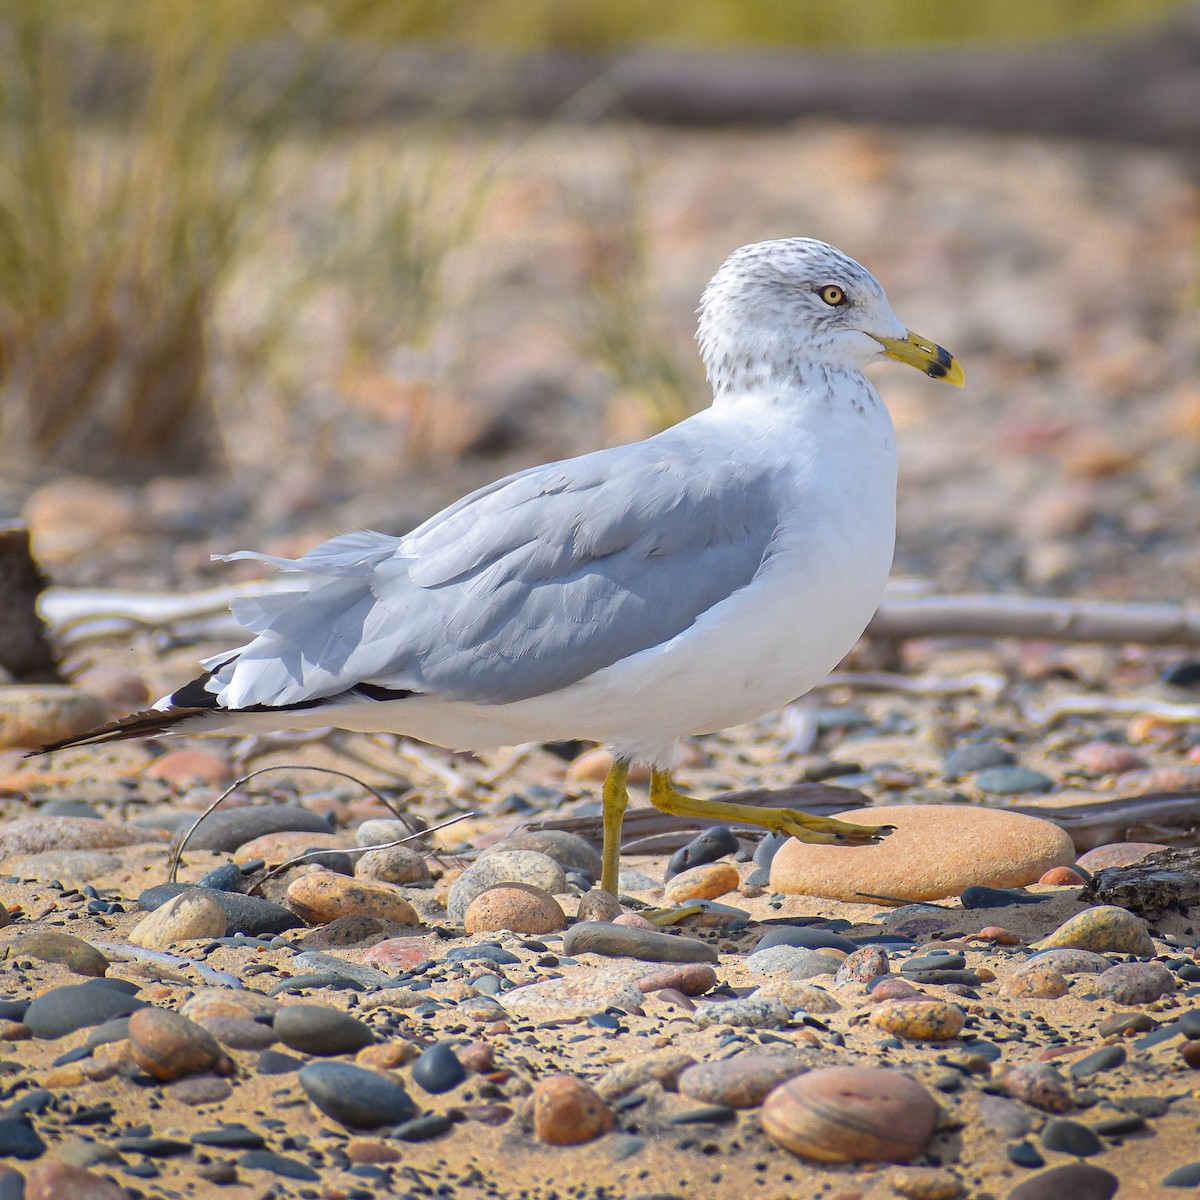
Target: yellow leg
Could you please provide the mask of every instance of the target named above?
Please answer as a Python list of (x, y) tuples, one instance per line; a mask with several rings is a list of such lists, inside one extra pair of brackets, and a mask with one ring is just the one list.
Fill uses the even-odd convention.
[[(762, 826), (773, 832), (789, 835), (807, 842), (858, 845), (874, 844), (892, 830), (893, 826), (870, 826), (854, 824), (812, 815), (793, 809), (759, 807), (693, 798), (678, 792), (673, 785), (668, 771), (653, 769), (649, 796), (652, 804), (661, 810), (675, 815), (700, 817)], [(607, 830), (607, 802), (606, 798), (606, 834)]]
[(615, 758), (603, 785), (603, 838), (601, 888), (615, 896), (618, 889), (619, 861), (623, 816), (628, 803), (627, 781), (630, 769), (630, 762)]

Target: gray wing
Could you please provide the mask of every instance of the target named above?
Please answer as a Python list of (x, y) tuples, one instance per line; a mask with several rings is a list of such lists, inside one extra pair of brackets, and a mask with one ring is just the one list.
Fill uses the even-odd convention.
[(210, 685), (226, 708), (288, 704), (338, 694), (364, 683), (483, 703), (505, 703), (555, 691), (641, 650), (660, 644), (691, 626), (702, 613), (750, 582), (763, 563), (778, 525), (777, 487), (764, 469), (684, 425), (650, 440), (520, 472), (467, 497), (400, 539), (361, 533), (333, 539), (299, 560), (265, 560), (304, 574), (296, 590), (236, 603), (235, 614), (258, 637), (221, 668)]

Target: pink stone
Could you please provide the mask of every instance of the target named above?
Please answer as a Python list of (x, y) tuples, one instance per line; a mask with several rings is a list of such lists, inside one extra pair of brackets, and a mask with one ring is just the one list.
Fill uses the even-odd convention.
[(908, 999), (924, 994), (905, 979), (893, 977), (881, 981), (871, 989), (870, 998), (873, 1002)]
[(228, 761), (207, 751), (191, 749), (181, 749), (168, 752), (149, 764), (141, 773), (147, 778), (164, 780), (174, 783), (198, 782), (215, 785), (226, 784), (234, 778), (234, 772)]
[(703, 995), (716, 985), (717, 979), (716, 971), (709, 964), (699, 963), (689, 963), (658, 970), (644, 976), (636, 981), (636, 985), (644, 994), (665, 989), (673, 989), (687, 996)]
[(1042, 875), (1037, 882), (1042, 885), (1053, 886), (1082, 886), (1086, 882), (1083, 877), (1070, 868), (1061, 866), (1053, 868)]
[(429, 960), (433, 955), (433, 944), (437, 939), (431, 936), (390, 938), (374, 946), (363, 954), (363, 963), (389, 973), (400, 973), (408, 971), (420, 963)]
[(1145, 759), (1130, 747), (1101, 741), (1088, 743), (1078, 748), (1074, 755), (1074, 764), (1077, 770), (1089, 775), (1100, 776), (1114, 775), (1143, 768), (1147, 765)]
[(1125, 842), (1104, 845), (1093, 848), (1079, 857), (1076, 865), (1085, 869), (1091, 873), (1107, 868), (1133, 865), (1142, 861), (1150, 854), (1170, 848), (1164, 844), (1137, 842)]

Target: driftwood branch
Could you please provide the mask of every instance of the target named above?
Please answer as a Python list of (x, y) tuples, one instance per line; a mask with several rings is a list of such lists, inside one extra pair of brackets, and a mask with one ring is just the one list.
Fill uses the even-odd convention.
[(1200, 903), (1200, 851), (1193, 849), (1171, 849), (1153, 854), (1141, 862), (1129, 866), (1109, 868), (1098, 872), (1080, 898), (1096, 903), (1118, 905), (1152, 920), (1172, 909), (1186, 909)]

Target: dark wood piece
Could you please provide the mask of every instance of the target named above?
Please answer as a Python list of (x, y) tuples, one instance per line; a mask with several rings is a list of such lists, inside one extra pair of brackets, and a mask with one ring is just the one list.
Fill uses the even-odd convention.
[(14, 525), (0, 528), (0, 666), (16, 683), (64, 683), (36, 606), (38, 597), (49, 584), (33, 557), (28, 529)]
[(1083, 899), (1099, 904), (1118, 905), (1152, 920), (1173, 909), (1184, 909), (1200, 903), (1200, 848), (1164, 850), (1151, 855), (1142, 862), (1128, 866), (1108, 868), (1098, 872), (1082, 894)]

